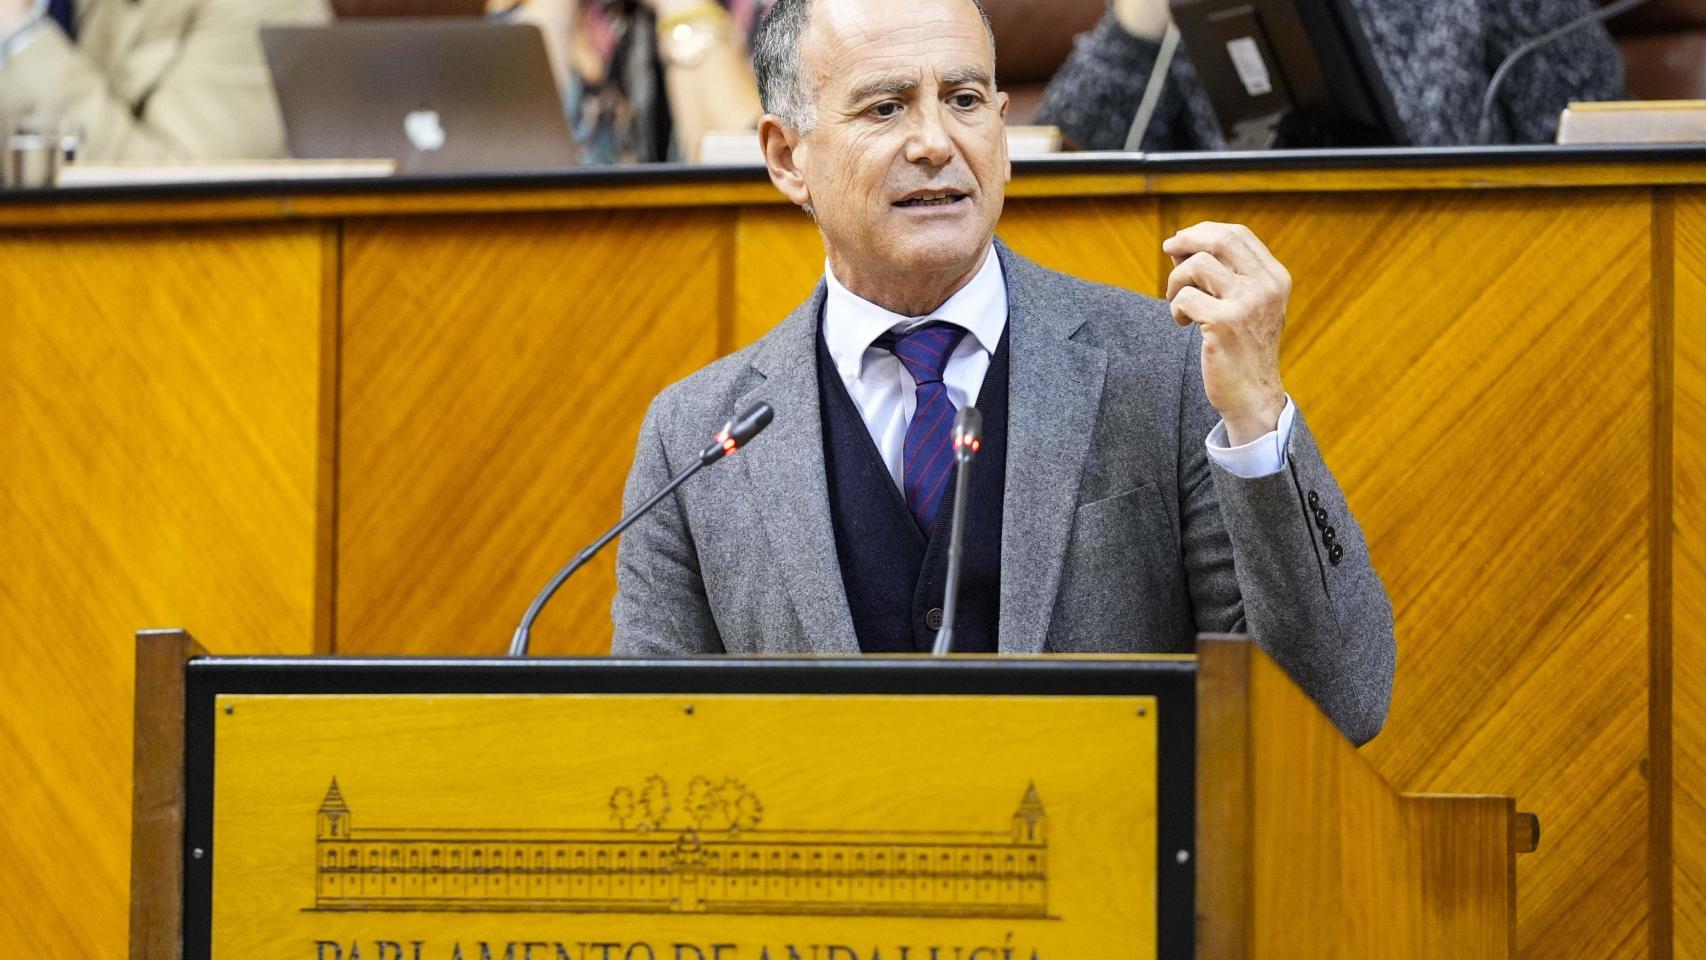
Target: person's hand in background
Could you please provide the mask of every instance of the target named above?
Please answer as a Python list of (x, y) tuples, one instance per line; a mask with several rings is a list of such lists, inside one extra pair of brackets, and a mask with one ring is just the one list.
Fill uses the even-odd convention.
[(1125, 31), (1139, 38), (1160, 41), (1171, 22), (1169, 0), (1113, 0), (1112, 8), (1117, 21)]
[[(580, 9), (580, 0), (487, 0), (486, 9), (487, 15), (504, 14), (506, 21), (531, 24), (539, 28), (543, 37), (553, 75), (560, 91), (566, 89), (573, 62), (573, 49), (574, 32)], [(4, 4), (12, 0), (0, 0)]]
[(37, 0), (0, 0), (0, 39), (21, 25), (34, 14), (37, 8)]

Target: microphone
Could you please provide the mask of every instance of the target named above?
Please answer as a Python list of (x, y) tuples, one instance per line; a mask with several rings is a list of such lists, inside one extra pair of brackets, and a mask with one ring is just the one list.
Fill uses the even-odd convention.
[(1618, 0), (1529, 41), (1508, 55), (1492, 76), (1483, 101), (1476, 141), (1482, 145), (1490, 145), (1492, 134), (1492, 114), (1497, 94), (1511, 69), (1526, 56), (1589, 24), (1608, 20), (1645, 4), (1650, 0)]
[(1145, 135), (1156, 111), (1165, 88), (1167, 78), (1181, 40), (1181, 33), (1176, 24), (1169, 19), (1169, 24), (1161, 42), (1161, 48), (1144, 90), (1138, 109), (1127, 135), (1124, 148), (1128, 152), (1141, 152)]
[(943, 618), (934, 641), (933, 656), (944, 656), (951, 652), (957, 608), (957, 597), (961, 568), (964, 523), (972, 463), (981, 446), (981, 414), (976, 408), (969, 405), (958, 412), (953, 425), (953, 441), (956, 463), (955, 495), (951, 519), (947, 566), (944, 590)]
[(769, 403), (761, 401), (742, 412), (726, 423), (692, 464), (672, 478), (666, 485), (580, 553), (554, 576), (532, 601), (513, 635), (509, 651), (511, 658), (528, 655), (531, 628), (546, 604), (566, 580), (603, 548), (699, 471), (731, 455), (747, 444), (772, 422), (775, 413)]

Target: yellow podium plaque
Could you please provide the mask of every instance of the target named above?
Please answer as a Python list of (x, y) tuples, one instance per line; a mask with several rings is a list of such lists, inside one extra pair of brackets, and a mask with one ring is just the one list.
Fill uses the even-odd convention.
[(635, 695), (580, 694), (303, 696), (230, 694), (216, 698), (211, 956), (260, 960), (1017, 960), (1156, 956), (1157, 703), (1154, 697)]

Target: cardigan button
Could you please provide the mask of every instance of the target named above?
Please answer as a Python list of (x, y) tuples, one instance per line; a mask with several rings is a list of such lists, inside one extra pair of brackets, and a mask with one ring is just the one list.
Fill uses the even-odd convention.
[(943, 608), (931, 608), (925, 615), (925, 623), (928, 629), (933, 630), (940, 630), (945, 616)]

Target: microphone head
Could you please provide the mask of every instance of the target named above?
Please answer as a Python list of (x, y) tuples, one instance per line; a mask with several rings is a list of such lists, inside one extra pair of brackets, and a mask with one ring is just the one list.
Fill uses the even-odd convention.
[(953, 443), (956, 455), (961, 462), (969, 462), (981, 448), (981, 437), (982, 425), (980, 412), (974, 407), (968, 405), (957, 413), (953, 426)]
[(773, 407), (767, 402), (761, 401), (739, 414), (725, 426), (723, 432), (734, 441), (737, 448), (747, 445), (750, 441), (771, 424), (774, 417)]
[(701, 460), (707, 465), (733, 453), (746, 445), (774, 420), (774, 410), (768, 402), (760, 401), (738, 414), (724, 425), (715, 437), (715, 442), (701, 454)]

